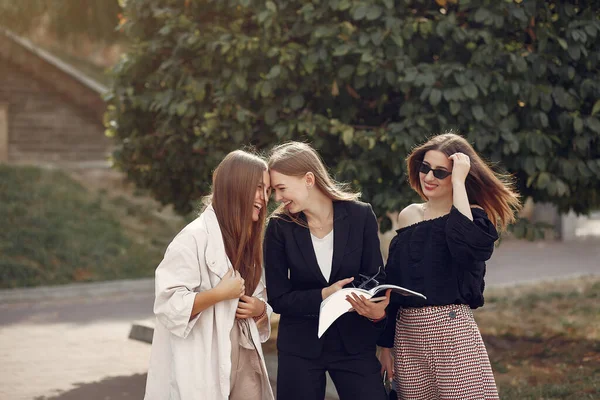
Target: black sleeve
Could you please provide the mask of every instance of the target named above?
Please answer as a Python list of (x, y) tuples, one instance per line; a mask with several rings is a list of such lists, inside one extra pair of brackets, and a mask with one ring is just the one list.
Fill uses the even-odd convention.
[(473, 222), (453, 206), (446, 224), (446, 239), (451, 254), (454, 259), (460, 261), (485, 261), (490, 258), (494, 249), (494, 243), (499, 238), (494, 224), (488, 218), (485, 212), (478, 208), (472, 208)]
[(268, 302), (272, 307), (274, 312), (283, 315), (299, 316), (306, 315), (318, 315), (322, 298), (321, 289), (301, 290), (293, 290), (292, 284), (289, 280), (287, 258), (282, 236), (279, 231), (279, 222), (277, 217), (272, 217), (269, 222), (265, 233), (264, 246), (264, 253), (265, 273), (268, 297)]
[(367, 209), (363, 235), (363, 246), (361, 264), (361, 274), (365, 275), (372, 276), (378, 273), (377, 279), (380, 284), (384, 283), (386, 276), (380, 247), (380, 243), (378, 233), (378, 222), (370, 204), (366, 204)]
[(399, 309), (399, 304), (391, 301), (386, 310), (387, 315), (385, 327), (376, 344), (381, 347), (392, 348), (394, 345), (395, 330), (396, 320), (396, 315)]

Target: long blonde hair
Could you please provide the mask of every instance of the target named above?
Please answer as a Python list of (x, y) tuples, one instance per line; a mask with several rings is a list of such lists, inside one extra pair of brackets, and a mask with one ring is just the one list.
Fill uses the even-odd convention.
[(459, 135), (449, 132), (432, 137), (425, 143), (413, 149), (407, 158), (408, 175), (410, 185), (424, 200), (428, 200), (422, 190), (419, 177), (419, 167), (426, 153), (431, 150), (439, 151), (448, 156), (458, 152), (463, 153), (470, 157), (471, 166), (465, 184), (469, 201), (482, 207), (490, 217), (491, 221), (502, 230), (515, 221), (515, 213), (522, 208), (515, 186), (513, 176), (494, 172), (491, 168), (476, 152), (466, 139)]
[(253, 207), (258, 183), (263, 180), (263, 172), (267, 170), (267, 163), (259, 157), (246, 151), (237, 150), (228, 154), (215, 169), (213, 176), (212, 194), (205, 198), (205, 204), (211, 202), (215, 211), (225, 246), (226, 253), (233, 265), (234, 269), (240, 273), (245, 282), (246, 294), (251, 296), (259, 282), (262, 274), (262, 237), (266, 214), (266, 205), (261, 208), (258, 222), (252, 222)]
[[(269, 170), (273, 170), (287, 176), (302, 177), (309, 172), (314, 174), (316, 187), (329, 198), (334, 201), (353, 201), (360, 198), (360, 192), (355, 192), (350, 190), (347, 185), (336, 181), (331, 177), (326, 168), (324, 163), (316, 150), (306, 143), (292, 141), (277, 146), (272, 149), (268, 162)], [(297, 218), (289, 214), (281, 204), (274, 212), (274, 215), (286, 214), (296, 222), (299, 222)]]

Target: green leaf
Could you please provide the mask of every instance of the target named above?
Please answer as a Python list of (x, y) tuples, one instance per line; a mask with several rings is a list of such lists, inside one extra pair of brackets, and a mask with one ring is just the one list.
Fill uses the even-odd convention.
[(567, 185), (560, 179), (556, 181), (556, 184), (557, 194), (561, 197), (570, 195), (570, 191), (568, 185)]
[(527, 22), (527, 18), (523, 9), (521, 8), (514, 8), (511, 13), (515, 18), (522, 22)]
[(304, 98), (302, 94), (297, 94), (292, 97), (290, 101), (290, 105), (293, 110), (297, 110), (303, 107), (304, 103)]
[(594, 105), (592, 109), (591, 115), (593, 116), (594, 115), (599, 112), (600, 112), (600, 100), (597, 100)]
[(188, 103), (184, 102), (180, 103), (179, 103), (177, 107), (177, 115), (180, 116), (184, 116), (187, 111), (188, 107)]
[(543, 111), (548, 112), (551, 110), (553, 105), (552, 96), (546, 93), (541, 93), (540, 96), (540, 104)]
[(479, 105), (473, 105), (471, 109), (473, 115), (476, 120), (479, 121), (483, 120), (485, 118), (485, 114), (483, 108)]
[(598, 134), (600, 134), (600, 122), (597, 118), (593, 117), (589, 117), (586, 119), (586, 123), (587, 125), (590, 129), (591, 130)]
[(568, 51), (570, 57), (574, 60), (579, 60), (581, 56), (581, 49), (579, 45), (577, 44), (574, 45), (569, 47), (567, 51)]
[(368, 20), (374, 20), (380, 17), (382, 13), (382, 11), (381, 7), (373, 5), (374, 6), (369, 7), (368, 11), (366, 14), (367, 21)]
[(376, 46), (380, 46), (384, 38), (383, 32), (380, 30), (376, 30), (375, 32), (371, 33), (371, 39), (372, 43), (376, 45)]
[(462, 86), (462, 90), (465, 96), (470, 99), (476, 99), (478, 95), (478, 90), (476, 85), (472, 82), (468, 82), (465, 86)]
[(262, 24), (267, 18), (271, 16), (272, 13), (270, 11), (266, 10), (260, 12), (257, 17), (258, 21), (258, 22)]
[(505, 117), (508, 115), (509, 111), (507, 105), (504, 103), (500, 103), (499, 105), (498, 103), (497, 109), (498, 113), (502, 116)]
[(271, 95), (272, 93), (272, 86), (270, 82), (268, 81), (264, 81), (261, 87), (261, 91), (260, 92), (262, 97), (267, 97)]
[(461, 108), (461, 104), (459, 102), (451, 101), (450, 104), (450, 114), (454, 116), (458, 114)]
[(281, 71), (281, 66), (279, 65), (274, 65), (270, 70), (268, 74), (267, 75), (267, 79), (274, 79), (278, 77), (280, 75)]
[(547, 166), (547, 163), (545, 158), (543, 157), (536, 157), (535, 159), (535, 163), (537, 167), (540, 171), (545, 171)]
[(432, 106), (437, 106), (440, 102), (442, 97), (442, 93), (439, 89), (433, 88), (429, 96), (429, 101)]
[(404, 47), (404, 39), (399, 35), (395, 33), (394, 33), (390, 35), (390, 37), (395, 44), (400, 48)]
[(551, 176), (546, 172), (541, 172), (538, 176), (537, 180), (536, 185), (538, 189), (542, 189), (546, 188), (546, 187), (551, 180)]
[(575, 116), (573, 120), (573, 128), (575, 132), (579, 134), (580, 133), (582, 132), (584, 127), (584, 123), (582, 119), (577, 116)]
[(332, 55), (337, 57), (339, 56), (343, 56), (347, 54), (351, 48), (352, 47), (348, 44), (345, 43), (341, 45), (337, 47), (336, 47)]
[(540, 123), (543, 128), (544, 128), (548, 127), (549, 121), (548, 116), (544, 113), (539, 113), (538, 115), (540, 119)]
[(556, 38), (561, 48), (562, 46), (563, 50), (567, 50), (568, 49), (568, 45), (565, 39), (559, 38), (558, 37)]
[(354, 128), (352, 127), (346, 127), (342, 132), (342, 139), (344, 143), (348, 147), (352, 145), (354, 136)]
[(351, 4), (350, 0), (341, 0), (338, 4), (338, 10), (342, 10), (340, 11), (346, 10), (350, 8), (352, 4)]
[(277, 8), (274, 2), (272, 1), (267, 1), (266, 3), (266, 7), (269, 11), (274, 12), (278, 11), (277, 10)]
[(481, 23), (488, 19), (489, 18), (491, 14), (490, 13), (487, 9), (483, 8), (478, 8), (474, 15), (474, 19), (477, 23)]
[(526, 157), (524, 163), (523, 162), (523, 167), (526, 173), (531, 176), (535, 173), (536, 169), (535, 163), (535, 159), (532, 157)]
[(271, 126), (276, 122), (277, 118), (277, 109), (274, 107), (270, 107), (265, 113), (265, 123), (270, 126)]
[(341, 67), (338, 73), (338, 75), (341, 79), (345, 79), (350, 77), (353, 74), (354, 70), (354, 66), (350, 65), (345, 65)]
[(366, 16), (368, 9), (366, 6), (361, 5), (355, 9), (352, 15), (353, 19), (356, 20), (362, 20)]

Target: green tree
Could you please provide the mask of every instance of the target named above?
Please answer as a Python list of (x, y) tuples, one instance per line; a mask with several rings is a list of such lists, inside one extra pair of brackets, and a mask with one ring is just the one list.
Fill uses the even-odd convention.
[(119, 23), (119, 15), (122, 11), (121, 5), (125, 0), (0, 0), (0, 25), (13, 31), (23, 34), (35, 28), (41, 24), (47, 26), (48, 32), (63, 40), (76, 40), (82, 37), (86, 37), (93, 40), (112, 42), (118, 39), (116, 28)]
[(600, 16), (595, 1), (487, 0), (312, 0), (231, 0), (227, 1), (129, 0), (125, 8), (127, 20), (123, 28), (134, 44), (129, 54), (114, 68), (114, 85), (108, 98), (107, 131), (120, 145), (113, 158), (137, 185), (150, 189), (161, 202), (174, 204), (179, 212), (189, 212), (194, 201), (209, 190), (211, 170), (228, 151), (249, 143), (263, 150), (284, 139), (308, 140), (317, 147), (338, 179), (356, 183), (380, 216), (415, 200), (415, 195), (407, 186), (404, 160), (410, 149), (430, 135), (453, 129), (465, 135), (483, 155), (517, 176), (520, 193), (535, 200), (554, 203), (562, 210), (585, 212), (600, 205), (600, 97), (599, 52)]

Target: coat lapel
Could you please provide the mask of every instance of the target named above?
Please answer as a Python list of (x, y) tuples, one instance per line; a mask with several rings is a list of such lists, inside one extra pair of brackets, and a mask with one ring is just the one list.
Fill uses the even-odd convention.
[[(293, 230), (294, 237), (306, 264), (308, 268), (319, 281), (327, 287), (329, 284), (324, 277), (318, 264), (310, 235), (310, 231), (309, 229), (298, 224), (294, 224), (294, 232)], [(298, 217), (306, 224), (306, 218), (303, 213)], [(335, 231), (334, 236), (335, 238)]]
[(334, 202), (334, 245), (331, 276), (330, 281), (331, 283), (338, 281), (337, 273), (339, 272), (345, 251), (345, 248), (348, 240), (350, 225), (349, 220), (347, 217), (347, 211), (344, 202)]
[(202, 214), (207, 232), (208, 232), (208, 244), (205, 253), (205, 259), (208, 267), (213, 273), (221, 278), (228, 272), (229, 268), (233, 267), (225, 251), (225, 247), (217, 217), (213, 207), (209, 205)]

